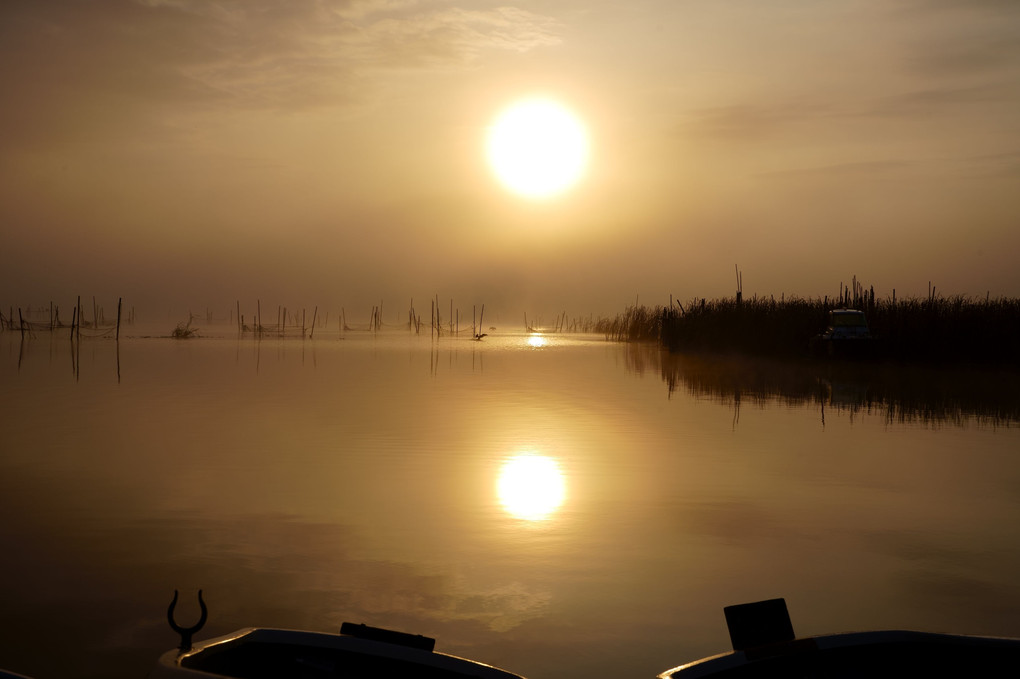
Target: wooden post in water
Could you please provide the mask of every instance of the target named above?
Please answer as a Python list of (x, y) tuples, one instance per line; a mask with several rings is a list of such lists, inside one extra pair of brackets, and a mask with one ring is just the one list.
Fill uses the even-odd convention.
[(80, 296), (78, 296), (77, 300), (77, 315), (78, 319), (76, 331), (76, 339), (80, 341), (80, 330), (82, 319), (82, 310), (81, 305)]
[(309, 339), (312, 339), (314, 335), (314, 332), (317, 315), (317, 304), (313, 311), (313, 316), (311, 330), (310, 329)]
[[(116, 341), (119, 341), (119, 332), (121, 319), (122, 298), (118, 298), (117, 319), (115, 338)], [(119, 375), (119, 360), (118, 362), (118, 377)]]
[(25, 329), (25, 324), (22, 316), (22, 312), (19, 306), (19, 323), (22, 341), (24, 339)]

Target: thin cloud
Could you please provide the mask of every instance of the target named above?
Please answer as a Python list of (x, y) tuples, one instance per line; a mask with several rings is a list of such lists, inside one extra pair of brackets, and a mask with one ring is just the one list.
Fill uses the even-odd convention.
[(799, 180), (808, 177), (861, 178), (881, 180), (895, 174), (926, 172), (939, 172), (978, 178), (1009, 177), (1020, 173), (1020, 151), (1006, 153), (965, 156), (937, 156), (921, 159), (908, 159), (897, 158), (854, 161), (763, 172), (756, 175), (763, 178)]
[(987, 35), (960, 37), (953, 40), (944, 40), (934, 41), (916, 47), (911, 55), (906, 58), (907, 64), (916, 71), (937, 76), (981, 74), (994, 74), (1002, 71), (1020, 68), (1020, 41), (1015, 32), (1017, 28), (1012, 28), (1008, 34), (996, 36)]
[(908, 161), (898, 160), (877, 160), (840, 163), (821, 166), (800, 168), (759, 173), (757, 176), (770, 178), (785, 179), (799, 179), (809, 176), (819, 176), (862, 177), (875, 178), (908, 169), (917, 165), (917, 162)]
[(991, 12), (1020, 13), (1020, 6), (1013, 0), (907, 0), (899, 5), (900, 10), (928, 12), (935, 10), (967, 12), (965, 13)]
[(0, 10), (0, 84), (10, 105), (0, 109), (0, 123), (6, 131), (0, 149), (86, 140), (97, 143), (113, 138), (166, 139), (196, 116), (242, 110), (302, 111), (310, 108), (358, 105), (373, 97), (387, 71), (409, 72), (462, 67), (487, 51), (520, 52), (559, 44), (559, 26), (552, 18), (524, 10), (504, 7), (466, 10), (441, 2), (351, 2), (337, 6), (315, 0), (281, 1), (136, 0), (132, 2), (57, 0), (41, 3), (12, 0)]
[(780, 103), (769, 105), (760, 105), (742, 103), (702, 109), (692, 112), (683, 134), (688, 134), (692, 131), (699, 135), (735, 141), (748, 141), (761, 140), (785, 133), (794, 125), (808, 120), (833, 117), (834, 111), (830, 106), (822, 104)]
[(922, 116), (934, 114), (956, 107), (1007, 100), (1016, 97), (995, 87), (977, 85), (968, 87), (937, 87), (908, 91), (878, 99), (866, 104), (859, 115), (890, 118), (907, 118), (916, 119)]
[(524, 51), (559, 44), (558, 25), (552, 18), (515, 8), (499, 7), (482, 10), (467, 10), (434, 2), (354, 2), (334, 9), (316, 1), (254, 4), (240, 1), (213, 4), (184, 0), (142, 0), (147, 5), (202, 16), (206, 44), (215, 50), (216, 56), (188, 69), (189, 75), (214, 90), (227, 93), (250, 105), (327, 103), (335, 97), (343, 100), (347, 93), (340, 80), (356, 79), (363, 72), (391, 68), (416, 69), (463, 65), (487, 50)]

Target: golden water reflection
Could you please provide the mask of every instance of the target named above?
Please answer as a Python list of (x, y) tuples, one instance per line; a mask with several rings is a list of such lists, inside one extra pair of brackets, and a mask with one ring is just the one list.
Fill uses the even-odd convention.
[(541, 348), (547, 346), (548, 342), (547, 338), (539, 334), (530, 334), (527, 338), (526, 342), (530, 346), (536, 348)]
[(566, 481), (557, 461), (553, 458), (529, 452), (513, 456), (504, 462), (501, 468), (497, 484), (497, 493), (499, 501), (505, 511), (515, 518), (531, 521), (545, 520), (560, 508), (566, 497)]

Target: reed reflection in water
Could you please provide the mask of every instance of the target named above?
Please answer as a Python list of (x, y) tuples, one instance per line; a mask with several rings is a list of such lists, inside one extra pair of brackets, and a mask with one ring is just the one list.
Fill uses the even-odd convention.
[(962, 426), (971, 423), (993, 426), (1008, 426), (1020, 423), (1020, 375), (1010, 371), (997, 371), (986, 368), (932, 367), (847, 361), (787, 361), (704, 354), (674, 354), (647, 346), (633, 345), (628, 355), (632, 365), (643, 371), (648, 364), (657, 364), (671, 396), (681, 389), (694, 396), (706, 396), (737, 407), (743, 402), (762, 405), (772, 402), (790, 405), (817, 405), (824, 420), (826, 410), (850, 415), (879, 414), (888, 422)]

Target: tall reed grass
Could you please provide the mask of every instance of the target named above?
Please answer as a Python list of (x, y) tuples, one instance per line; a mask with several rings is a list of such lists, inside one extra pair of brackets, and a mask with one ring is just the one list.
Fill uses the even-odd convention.
[(963, 296), (946, 297), (930, 294), (927, 298), (879, 299), (855, 286), (853, 294), (843, 292), (835, 298), (809, 299), (783, 296), (778, 300), (772, 297), (697, 299), (664, 307), (631, 307), (599, 328), (609, 338), (619, 340), (658, 340), (663, 347), (675, 352), (734, 353), (757, 356), (793, 357), (806, 355), (810, 338), (824, 330), (830, 310), (847, 307), (865, 310), (874, 340), (874, 358), (899, 362), (958, 363), (1020, 366), (1020, 298), (992, 298), (976, 299)]

